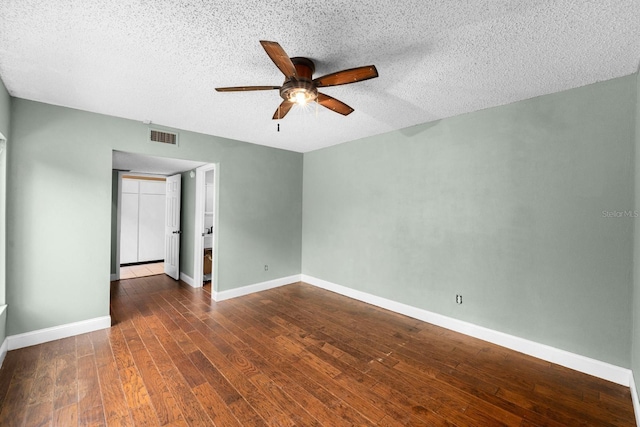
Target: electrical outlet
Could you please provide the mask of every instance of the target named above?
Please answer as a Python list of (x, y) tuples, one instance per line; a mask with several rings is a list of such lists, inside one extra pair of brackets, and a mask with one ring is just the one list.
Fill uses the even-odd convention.
[(456, 303), (458, 304), (462, 304), (462, 296), (461, 294), (457, 294), (456, 297)]
[(268, 271), (269, 267), (270, 266), (266, 265), (264, 267), (264, 271)]

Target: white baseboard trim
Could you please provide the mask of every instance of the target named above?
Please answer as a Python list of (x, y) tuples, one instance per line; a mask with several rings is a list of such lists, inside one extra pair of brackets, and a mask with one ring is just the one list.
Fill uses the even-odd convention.
[(632, 373), (630, 369), (624, 368), (535, 342), (497, 331), (439, 314), (353, 289), (303, 274), (301, 278), (303, 282), (404, 315), (458, 332), (550, 362), (622, 385), (629, 387)]
[(196, 286), (193, 278), (182, 272), (180, 272), (179, 276), (180, 280), (181, 280), (190, 286), (195, 288)]
[(1, 368), (7, 354), (8, 350), (8, 340), (6, 337), (0, 347), (0, 368)]
[(217, 302), (250, 294), (298, 282), (301, 280), (301, 275), (293, 275), (291, 276), (285, 277), (263, 282), (228, 290), (218, 292), (213, 290), (212, 294), (212, 299)]
[(117, 274), (110, 274), (110, 281), (115, 281), (119, 280), (119, 275)]
[(86, 320), (33, 331), (15, 335), (7, 336), (8, 346), (8, 350), (13, 350), (43, 343), (59, 339), (65, 338), (111, 327), (111, 316), (103, 316), (101, 317)]
[(632, 396), (632, 400), (634, 411), (636, 422), (636, 426), (640, 426), (640, 401), (638, 395), (638, 391), (635, 382), (633, 372), (630, 379), (630, 391)]

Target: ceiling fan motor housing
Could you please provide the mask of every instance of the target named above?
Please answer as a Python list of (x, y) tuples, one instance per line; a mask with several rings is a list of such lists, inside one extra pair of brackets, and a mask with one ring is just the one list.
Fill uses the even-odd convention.
[(318, 93), (317, 89), (312, 80), (312, 76), (315, 70), (315, 66), (312, 60), (302, 57), (294, 57), (290, 59), (296, 70), (297, 77), (287, 78), (280, 89), (280, 96), (285, 100), (295, 102), (300, 99), (301, 96), (304, 97), (304, 102), (307, 103), (316, 100)]

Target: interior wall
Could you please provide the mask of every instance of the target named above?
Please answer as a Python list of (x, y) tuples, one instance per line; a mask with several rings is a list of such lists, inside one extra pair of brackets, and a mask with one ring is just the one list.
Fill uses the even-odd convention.
[[(6, 232), (10, 248), (7, 254), (7, 301), (9, 305), (8, 334), (11, 335), (98, 317), (109, 315), (109, 279), (111, 251), (112, 150), (117, 150), (220, 164), (219, 261), (221, 266), (218, 276), (220, 291), (300, 273), (302, 154), (180, 130), (180, 146), (170, 146), (147, 142), (147, 126), (138, 122), (20, 99), (13, 99), (12, 120), (12, 145), (8, 161), (7, 221), (12, 225)], [(263, 267), (267, 262), (271, 267), (266, 273)]]
[[(350, 142), (305, 154), (304, 161), (302, 273), (307, 275), (617, 365), (630, 368), (631, 304), (633, 217), (617, 217), (617, 212), (633, 210), (633, 149), (636, 76), (629, 76)], [(463, 305), (455, 304), (455, 294), (463, 295)]]
[[(640, 223), (640, 219), (636, 218), (634, 222), (634, 253), (633, 298), (633, 311), (632, 352), (632, 369), (636, 386), (636, 390), (640, 390), (640, 286)], [(635, 166), (634, 170), (635, 176), (635, 209), (634, 213), (640, 214), (640, 71), (636, 76), (636, 87), (635, 132)]]
[[(6, 303), (6, 206), (7, 158), (11, 135), (10, 122), (11, 124), (11, 98), (0, 78), (0, 131), (7, 139), (7, 146), (4, 150), (4, 153), (0, 155), (0, 307)], [(4, 342), (6, 335), (6, 310), (0, 310), (0, 343)]]

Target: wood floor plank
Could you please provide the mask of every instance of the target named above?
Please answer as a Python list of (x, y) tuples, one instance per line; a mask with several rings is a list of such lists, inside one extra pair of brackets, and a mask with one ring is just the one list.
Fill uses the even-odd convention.
[(54, 341), (54, 345), (49, 354), (49, 357), (54, 358), (62, 356), (76, 353), (76, 338), (73, 336)]
[(72, 404), (67, 406), (58, 408), (54, 411), (53, 415), (52, 424), (55, 427), (63, 427), (76, 426), (78, 425), (78, 421), (77, 404)]
[(173, 396), (164, 381), (154, 362), (152, 357), (146, 349), (142, 349), (133, 353), (132, 355), (143, 379), (160, 424), (164, 426), (184, 419), (182, 414)]
[[(149, 404), (145, 404), (131, 410), (132, 420), (133, 418), (133, 425), (141, 427), (151, 427), (160, 426), (160, 422), (153, 408)], [(129, 420), (123, 418), (122, 421)], [(131, 425), (130, 423), (125, 425)]]
[(112, 327), (109, 331), (109, 341), (118, 370), (123, 370), (135, 365), (135, 363), (132, 357), (132, 353), (127, 344), (122, 331), (119, 327)]
[(0, 412), (0, 425), (5, 426), (19, 426), (23, 425), (27, 410), (27, 405), (28, 399), (34, 379), (25, 379), (21, 380), (12, 381), (12, 382)]
[(54, 391), (56, 378), (56, 359), (52, 357), (49, 357), (50, 352), (42, 350), (37, 369), (29, 398), (29, 405), (33, 405), (48, 402), (53, 402)]
[(93, 346), (90, 339), (89, 334), (83, 334), (76, 336), (76, 353), (78, 357), (80, 357), (88, 355), (93, 354)]
[(125, 399), (129, 408), (133, 409), (150, 403), (150, 398), (143, 380), (136, 366), (132, 366), (120, 371), (120, 373), (122, 380)]
[(9, 388), (18, 362), (19, 356), (19, 352), (8, 352), (5, 358), (0, 371), (0, 408), (2, 408), (8, 393)]
[(494, 426), (551, 427), (592, 425), (621, 427), (635, 425), (630, 389), (556, 365), (305, 284), (299, 283), (216, 303), (211, 300), (210, 288), (192, 288), (162, 275), (113, 282), (110, 305), (113, 324), (111, 328), (9, 352), (0, 371), (0, 425), (105, 426), (355, 426)]
[(94, 426), (105, 425), (103, 402), (100, 390), (94, 354), (89, 354), (78, 359), (78, 417), (80, 425), (90, 425)]
[[(184, 351), (182, 346), (174, 339), (174, 335), (169, 333), (155, 316), (149, 316), (145, 319), (147, 324), (171, 359), (191, 388), (201, 384), (205, 381), (203, 376), (193, 364)], [(195, 349), (197, 348), (193, 343), (191, 348)]]
[[(200, 350), (198, 350), (190, 354), (191, 360), (203, 375), (210, 386), (214, 387), (217, 393), (227, 405), (242, 398), (240, 394), (232, 384), (204, 355)], [(195, 332), (191, 332), (197, 340), (198, 338), (202, 336)]]
[(53, 422), (53, 403), (50, 399), (49, 401), (40, 402), (27, 406), (27, 413), (25, 421), (25, 426), (36, 426), (40, 427), (51, 426)]
[(250, 381), (256, 386), (259, 391), (282, 410), (287, 412), (289, 416), (295, 425), (312, 426), (319, 426), (321, 424), (291, 397), (270, 378), (261, 373), (251, 377)]
[(14, 368), (13, 379), (14, 380), (18, 381), (30, 379), (34, 379), (37, 371), (39, 357), (45, 345), (40, 346), (33, 346), (25, 348), (21, 353), (21, 355)]
[(105, 416), (108, 424), (113, 424), (112, 420), (127, 418), (129, 417), (129, 412), (123, 388), (115, 361), (98, 366), (98, 374), (105, 411)]
[(242, 426), (238, 420), (237, 420), (229, 407), (212, 386), (207, 382), (206, 382), (195, 387), (193, 391), (201, 404), (208, 414), (215, 426), (220, 427), (240, 427)]
[(88, 408), (79, 413), (78, 418), (78, 426), (102, 427), (106, 426), (106, 422), (104, 417), (103, 406), (93, 406), (95, 407)]
[(77, 366), (77, 357), (75, 353), (59, 355), (55, 360), (56, 374), (53, 400), (54, 404), (54, 409), (58, 409), (72, 404), (77, 403), (78, 397)]
[[(132, 420), (131, 416), (127, 415), (126, 417), (122, 417), (112, 418), (107, 420), (106, 425), (108, 427), (128, 427), (136, 425)], [(152, 424), (157, 426), (157, 420), (154, 415), (153, 421), (156, 422), (156, 424)]]

